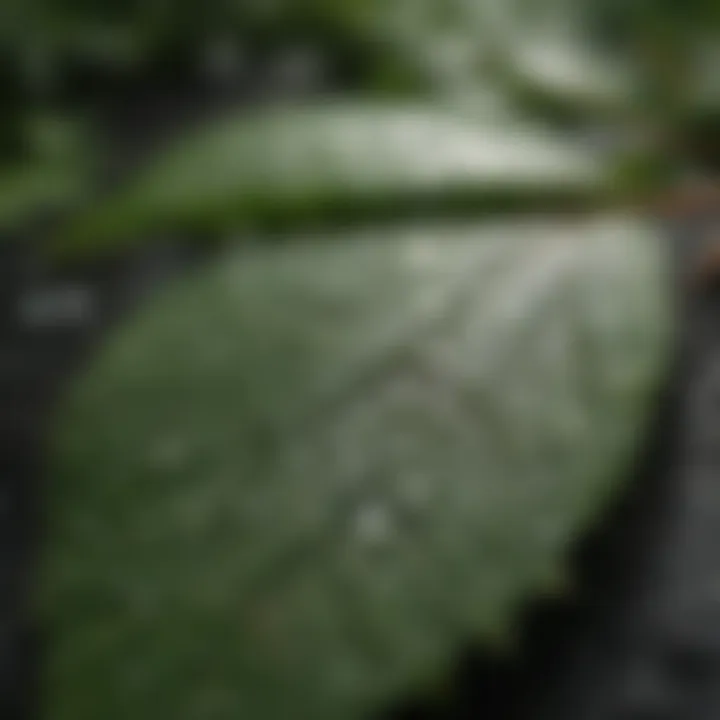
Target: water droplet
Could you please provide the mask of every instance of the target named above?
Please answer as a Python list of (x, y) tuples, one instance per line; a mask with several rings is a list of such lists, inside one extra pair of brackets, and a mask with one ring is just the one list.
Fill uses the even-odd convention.
[(409, 265), (414, 268), (421, 269), (435, 266), (439, 258), (440, 251), (437, 244), (426, 240), (418, 240), (409, 245), (406, 252), (406, 260)]
[(388, 507), (377, 503), (363, 505), (358, 511), (355, 518), (354, 529), (356, 538), (364, 544), (374, 546), (385, 544), (391, 537), (394, 527), (392, 515)]
[(189, 445), (185, 439), (181, 437), (169, 437), (163, 439), (152, 447), (150, 460), (152, 465), (155, 469), (166, 471), (177, 470), (188, 460), (190, 450)]

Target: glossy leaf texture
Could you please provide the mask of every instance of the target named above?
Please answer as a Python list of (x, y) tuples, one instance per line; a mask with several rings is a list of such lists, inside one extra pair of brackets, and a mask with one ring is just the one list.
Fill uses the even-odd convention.
[(136, 240), (145, 232), (171, 230), (224, 232), (247, 225), (300, 225), (341, 217), (377, 217), (384, 209), (394, 217), (402, 216), (402, 206), (429, 213), (444, 205), (469, 206), (472, 210), (576, 205), (596, 201), (608, 184), (602, 159), (544, 129), (498, 120), (483, 128), (474, 114), (444, 106), (346, 103), (260, 111), (226, 119), (181, 141), (161, 154), (140, 176), (61, 230), (55, 240), (57, 248), (91, 250), (112, 243)]
[(257, 720), (334, 720), (370, 717), (399, 695), (443, 674), (461, 644), (473, 637), (488, 641), (507, 640), (518, 604), (561, 583), (567, 548), (616, 490), (645, 429), (666, 366), (672, 327), (663, 253), (653, 233), (638, 221), (611, 217), (572, 224), (441, 224), (302, 238), (281, 246), (242, 249), (167, 292), (114, 336), (66, 398), (53, 445), (41, 597), (48, 644), (44, 699), (46, 720), (192, 720), (250, 718)]

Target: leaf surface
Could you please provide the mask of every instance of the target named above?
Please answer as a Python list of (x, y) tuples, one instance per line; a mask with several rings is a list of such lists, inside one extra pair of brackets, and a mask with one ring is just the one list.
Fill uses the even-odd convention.
[(575, 225), (461, 224), (370, 230), (351, 237), (308, 237), (288, 245), (243, 250), (175, 287), (117, 333), (72, 391), (60, 419), (54, 444), (42, 593), (49, 643), (45, 699), (47, 720), (208, 720), (332, 720), (369, 717), (401, 694), (445, 672), (458, 647), (472, 635), (489, 641), (509, 634), (518, 604), (560, 581), (568, 548), (617, 488), (642, 436), (666, 362), (671, 322), (663, 256), (650, 230), (634, 220), (615, 217)]
[(473, 210), (583, 204), (596, 199), (609, 182), (602, 159), (550, 132), (498, 119), (484, 126), (472, 114), (443, 107), (386, 104), (368, 105), (348, 103), (267, 110), (230, 118), (200, 130), (166, 150), (125, 187), (69, 223), (56, 238), (59, 249), (91, 249), (139, 239), (144, 233), (174, 229), (226, 232), (237, 227), (290, 224), (295, 227), (329, 218), (376, 217), (384, 210), (399, 215), (403, 208), (424, 212), (443, 206), (465, 205)]

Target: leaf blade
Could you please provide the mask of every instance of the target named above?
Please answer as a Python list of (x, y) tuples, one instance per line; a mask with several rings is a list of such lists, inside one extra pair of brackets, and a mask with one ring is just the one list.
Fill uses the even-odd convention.
[(224, 229), (260, 222), (286, 221), (300, 227), (308, 220), (357, 213), (371, 219), (381, 205), (397, 210), (404, 200), (417, 205), (461, 199), (478, 211), (509, 204), (553, 205), (553, 201), (573, 204), (595, 202), (609, 182), (601, 159), (552, 134), (524, 126), (508, 129), (502, 120), (487, 128), (450, 109), (388, 104), (373, 105), (347, 104), (284, 109), (229, 119), (205, 129), (165, 153), (128, 187), (64, 228), (56, 242), (59, 249), (81, 245), (89, 249), (146, 232), (173, 228)]
[(515, 606), (556, 574), (571, 539), (609, 497), (642, 430), (667, 354), (669, 316), (661, 256), (647, 230), (622, 219), (547, 231), (529, 223), (480, 229), (476, 225), (371, 232), (350, 242), (313, 241), (240, 255), (174, 292), (118, 336), (77, 389), (58, 442), (45, 599), (53, 633), (47, 702), (53, 720), (171, 715), (180, 719), (245, 714), (264, 720), (317, 720), (364, 717), (412, 686), (439, 672), (468, 633), (487, 638), (510, 621)]

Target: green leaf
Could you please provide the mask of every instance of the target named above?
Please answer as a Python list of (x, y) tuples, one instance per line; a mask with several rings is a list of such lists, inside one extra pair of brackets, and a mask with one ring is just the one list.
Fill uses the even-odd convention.
[(638, 84), (633, 65), (609, 52), (604, 52), (589, 42), (587, 22), (588, 10), (575, 2), (564, 0), (548, 0), (526, 3), (509, 1), (486, 6), (485, 41), (491, 48), (488, 64), (489, 74), (525, 112), (554, 121), (591, 123), (622, 118), (637, 105)]
[(638, 85), (632, 79), (632, 69), (577, 44), (566, 38), (520, 36), (502, 44), (493, 61), (493, 75), (520, 107), (539, 116), (554, 119), (587, 122), (621, 118), (633, 110), (637, 102)]
[(517, 72), (531, 86), (534, 82), (538, 93), (556, 94), (565, 97), (567, 102), (575, 102), (581, 105), (600, 109), (605, 108), (627, 107), (632, 98), (632, 85), (628, 84), (629, 73), (628, 69), (614, 65), (605, 58), (590, 53), (570, 44), (549, 40), (533, 44), (524, 44), (524, 50), (518, 58)]
[(56, 162), (46, 163), (38, 162), (11, 169), (0, 170), (0, 231), (7, 232), (18, 229), (36, 213), (64, 207), (80, 198), (86, 189), (86, 179), (77, 167)]
[(11, 232), (20, 228), (37, 213), (65, 208), (80, 200), (87, 191), (90, 184), (94, 139), (86, 126), (76, 119), (52, 115), (32, 115), (24, 121), (22, 131), (28, 146), (27, 156), (20, 161), (0, 167), (0, 232)]
[(47, 720), (206, 720), (328, 720), (366, 718), (400, 694), (439, 676), (463, 640), (507, 638), (518, 603), (560, 581), (568, 545), (600, 511), (621, 481), (644, 430), (669, 349), (670, 311), (664, 256), (650, 230), (632, 219), (611, 218), (544, 228), (530, 221), (491, 225), (439, 224), (308, 238), (289, 245), (247, 248), (179, 284), (117, 333), (75, 387), (60, 416), (53, 446), (43, 582), (39, 592), (49, 633), (45, 701)]
[(299, 225), (342, 217), (377, 217), (383, 210), (397, 216), (404, 208), (437, 211), (438, 206), (469, 207), (473, 210), (575, 204), (597, 199), (607, 181), (601, 159), (544, 130), (498, 121), (483, 129), (466, 111), (456, 112), (447, 107), (364, 105), (360, 103), (264, 111), (224, 120), (169, 149), (128, 186), (64, 228), (54, 243), (60, 251), (93, 249), (140, 239), (143, 233), (173, 229), (225, 232), (240, 225)]

